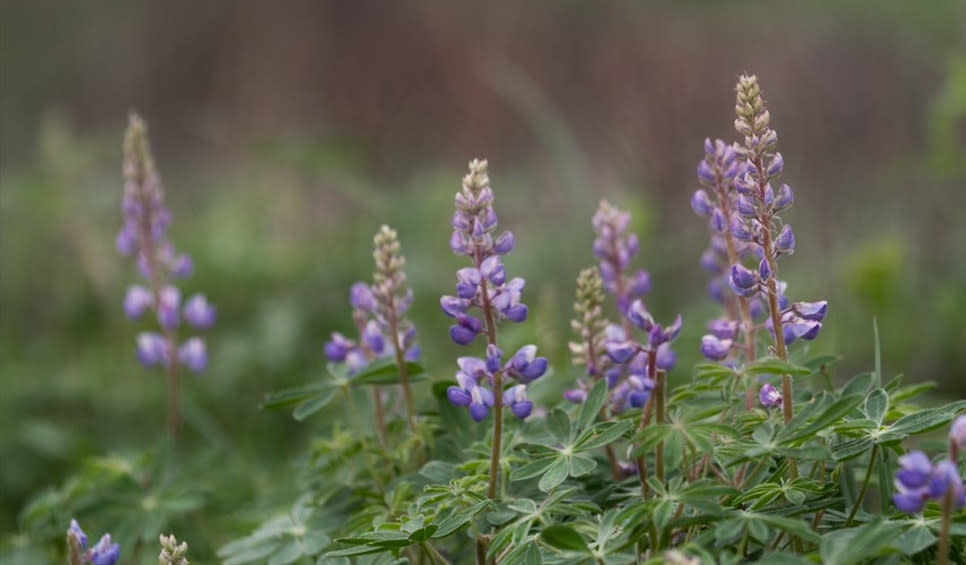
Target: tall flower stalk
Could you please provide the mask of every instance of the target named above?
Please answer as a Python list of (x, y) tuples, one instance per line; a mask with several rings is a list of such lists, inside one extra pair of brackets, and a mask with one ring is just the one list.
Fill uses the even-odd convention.
[[(412, 290), (406, 285), (405, 262), (396, 231), (385, 225), (375, 234), (373, 255), (375, 266), (372, 285), (360, 281), (351, 286), (349, 300), (353, 310), (352, 316), (358, 333), (358, 341), (351, 340), (341, 333), (334, 332), (324, 348), (326, 357), (331, 361), (345, 364), (349, 375), (357, 373), (373, 360), (391, 356), (397, 365), (405, 404), (407, 424), (411, 432), (415, 430), (415, 408), (409, 379), (408, 362), (419, 360), (421, 350), (416, 341), (416, 327), (405, 317), (413, 298)], [(382, 391), (381, 387), (375, 386), (372, 392), (372, 400), (380, 442), (386, 447), (388, 442)]]
[[(778, 280), (778, 259), (795, 251), (795, 239), (791, 226), (783, 223), (778, 213), (792, 205), (794, 193), (786, 183), (776, 191), (772, 186), (783, 174), (783, 156), (776, 151), (777, 133), (769, 127), (770, 115), (764, 104), (756, 76), (743, 75), (738, 80), (735, 128), (745, 139), (734, 148), (743, 165), (733, 181), (737, 192), (736, 211), (728, 220), (728, 228), (734, 239), (755, 244), (759, 261), (756, 271), (749, 269), (738, 262), (732, 263), (728, 282), (737, 295), (747, 297), (763, 294), (768, 307), (769, 318), (766, 324), (773, 334), (775, 355), (782, 360), (788, 360), (787, 345), (796, 339), (814, 339), (820, 330), (827, 306), (825, 302), (787, 304), (784, 294), (784, 284)], [(794, 415), (791, 376), (784, 373), (781, 377), (783, 418), (786, 425)]]
[[(726, 278), (729, 266), (741, 262), (743, 258), (754, 253), (756, 246), (737, 239), (729, 228), (730, 218), (737, 213), (737, 193), (734, 188), (734, 180), (741, 168), (735, 147), (719, 140), (706, 139), (704, 143), (704, 157), (698, 164), (697, 177), (703, 188), (696, 190), (691, 199), (692, 209), (698, 214), (709, 218), (709, 228), (711, 232), (711, 244), (701, 257), (701, 264), (714, 275), (708, 289), (712, 297), (724, 304), (726, 317), (713, 320), (708, 326), (709, 333), (702, 338), (701, 353), (712, 360), (718, 361), (733, 358), (736, 350), (742, 353), (744, 362), (754, 360), (756, 349), (756, 331), (753, 314), (762, 310), (759, 299), (746, 297), (727, 290)], [(755, 390), (751, 383), (746, 383), (745, 408), (751, 410), (754, 406)], [(743, 342), (739, 344), (737, 340), (739, 328)]]
[(142, 332), (136, 337), (137, 358), (146, 366), (160, 365), (167, 369), (168, 395), (168, 430), (172, 439), (176, 437), (180, 420), (179, 397), (179, 371), (181, 364), (196, 373), (206, 369), (208, 360), (205, 342), (199, 337), (191, 337), (179, 345), (178, 330), (182, 320), (197, 329), (207, 329), (215, 323), (216, 311), (203, 294), (195, 294), (182, 303), (180, 290), (171, 283), (172, 279), (190, 276), (194, 264), (188, 255), (176, 253), (166, 234), (172, 216), (164, 205), (162, 185), (150, 150), (145, 123), (136, 115), (131, 114), (124, 142), (124, 171), (125, 185), (122, 206), (124, 224), (117, 236), (117, 248), (122, 255), (135, 257), (139, 272), (148, 286), (134, 285), (128, 288), (124, 301), (124, 309), (129, 318), (138, 319), (149, 309), (156, 314), (161, 332)]
[[(496, 323), (500, 320), (523, 322), (529, 310), (520, 300), (525, 281), (521, 278), (508, 279), (500, 257), (512, 250), (515, 241), (512, 232), (505, 231), (494, 237), (497, 226), (497, 216), (492, 206), (494, 195), (489, 183), (486, 160), (475, 159), (469, 163), (469, 172), (463, 178), (461, 191), (456, 194), (450, 246), (454, 253), (468, 257), (473, 265), (457, 270), (456, 295), (441, 297), (441, 309), (457, 322), (450, 327), (450, 338), (459, 345), (469, 345), (481, 333), (485, 333), (487, 342), (485, 358), (465, 357), (458, 358), (457, 385), (449, 387), (447, 395), (452, 404), (468, 407), (471, 417), (477, 421), (485, 420), (492, 407), (493, 415), (492, 446), (488, 496), (495, 499), (499, 481), (503, 426), (503, 409), (506, 405), (518, 418), (526, 418), (532, 410), (533, 403), (526, 397), (526, 384), (543, 375), (547, 368), (547, 358), (536, 356), (537, 348), (533, 345), (522, 346), (504, 365), (497, 341)], [(505, 377), (515, 380), (517, 384), (505, 390)]]

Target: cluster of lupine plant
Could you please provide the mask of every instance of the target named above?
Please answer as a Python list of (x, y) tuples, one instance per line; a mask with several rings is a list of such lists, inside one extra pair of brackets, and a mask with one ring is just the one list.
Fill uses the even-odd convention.
[[(818, 337), (829, 306), (823, 301), (789, 301), (789, 284), (779, 278), (779, 260), (796, 250), (792, 228), (781, 218), (793, 204), (792, 188), (779, 182), (785, 165), (756, 76), (741, 76), (737, 84), (736, 142), (705, 141), (690, 206), (709, 221), (710, 245), (698, 262), (713, 274), (708, 292), (721, 308), (699, 340), (704, 322), (658, 321), (652, 312), (677, 311), (652, 296), (649, 272), (631, 266), (641, 247), (629, 213), (603, 200), (590, 221), (595, 237), (586, 254), (597, 262), (577, 276), (570, 367), (554, 367), (507, 325), (528, 320), (523, 278), (509, 278), (503, 259), (517, 243), (511, 231), (499, 231), (487, 160), (472, 160), (456, 195), (449, 246), (457, 257), (455, 294), (440, 297), (441, 315), (452, 319), (448, 339), (477, 353), (458, 357), (445, 374), (429, 378), (407, 311), (417, 297), (408, 286), (398, 232), (384, 225), (375, 236), (373, 280), (350, 287), (351, 320), (322, 347), (329, 375), (309, 384), (269, 395), (264, 407), (293, 407), (296, 420), (329, 414), (328, 432), (311, 442), (297, 501), (247, 535), (222, 547), (217, 554), (225, 563), (358, 563), (362, 564), (539, 563), (793, 564), (946, 563), (966, 561), (966, 520), (961, 458), (966, 446), (966, 400), (924, 410), (908, 401), (930, 387), (884, 378), (876, 336), (873, 370), (836, 385), (831, 372), (836, 356), (809, 354), (808, 342)], [(197, 337), (178, 344), (179, 321), (204, 329), (214, 322), (214, 310), (200, 294), (180, 305), (180, 294), (168, 279), (190, 272), (190, 260), (174, 252), (165, 235), (169, 221), (141, 122), (133, 118), (126, 143), (125, 226), (117, 241), (122, 252), (133, 254), (149, 286), (130, 289), (124, 308), (132, 318), (154, 310), (162, 331), (139, 336), (137, 354), (144, 364), (166, 366), (171, 387), (172, 435), (177, 428), (177, 367), (204, 368), (205, 344)], [(68, 531), (69, 563), (115, 564), (120, 548), (108, 535), (92, 548), (75, 521)], [(947, 455), (936, 462), (928, 456), (929, 432), (949, 426)], [(161, 564), (184, 564), (187, 547), (162, 535)], [(673, 347), (699, 352), (709, 360), (691, 368), (679, 367)], [(423, 343), (437, 343), (447, 337), (422, 335)], [(150, 498), (152, 506), (170, 500), (161, 495)], [(905, 452), (904, 444), (918, 444), (923, 450)], [(339, 419), (337, 397), (346, 415)]]

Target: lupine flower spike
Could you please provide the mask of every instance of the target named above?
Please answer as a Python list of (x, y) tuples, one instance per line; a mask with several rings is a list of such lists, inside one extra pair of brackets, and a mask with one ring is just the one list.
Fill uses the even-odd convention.
[[(372, 285), (357, 281), (350, 289), (349, 298), (358, 335), (358, 341), (351, 340), (341, 333), (335, 331), (324, 347), (324, 353), (329, 360), (336, 363), (344, 363), (349, 375), (355, 374), (375, 358), (394, 357), (400, 375), (409, 428), (413, 431), (415, 424), (415, 409), (409, 384), (407, 362), (419, 360), (421, 350), (416, 341), (416, 329), (405, 316), (412, 302), (413, 294), (406, 284), (405, 259), (401, 254), (397, 231), (383, 225), (374, 237), (374, 253), (375, 268)], [(373, 404), (381, 441), (386, 445), (387, 437), (382, 395), (380, 387), (373, 387)]]
[[(452, 340), (459, 345), (469, 345), (481, 333), (486, 333), (487, 343), (485, 358), (462, 357), (458, 360), (457, 385), (448, 388), (447, 397), (455, 405), (467, 407), (472, 418), (477, 421), (485, 419), (492, 408), (494, 416), (489, 491), (490, 498), (495, 497), (499, 471), (499, 459), (502, 437), (502, 408), (507, 405), (518, 418), (526, 418), (531, 413), (533, 405), (526, 395), (526, 384), (543, 375), (547, 368), (547, 358), (536, 356), (537, 346), (528, 345), (521, 348), (504, 364), (497, 342), (496, 323), (500, 320), (522, 322), (527, 318), (528, 308), (520, 301), (525, 282), (522, 278), (508, 278), (500, 257), (511, 251), (514, 245), (513, 232), (505, 231), (495, 236), (498, 219), (493, 207), (494, 195), (490, 186), (486, 160), (474, 160), (469, 163), (469, 172), (463, 178), (461, 191), (456, 194), (450, 245), (455, 254), (468, 256), (472, 264), (457, 271), (456, 294), (440, 298), (443, 313), (455, 319), (449, 333)], [(504, 391), (504, 375), (514, 379), (518, 383)]]
[(150, 150), (145, 123), (137, 116), (131, 114), (124, 142), (124, 167), (125, 185), (122, 206), (124, 223), (116, 238), (117, 249), (124, 256), (134, 255), (139, 272), (147, 284), (128, 287), (123, 303), (125, 314), (132, 319), (138, 319), (150, 310), (154, 312), (160, 331), (146, 331), (139, 333), (136, 339), (136, 356), (146, 366), (164, 366), (168, 373), (169, 405), (169, 430), (173, 437), (176, 433), (179, 419), (178, 396), (179, 365), (197, 373), (202, 372), (208, 365), (207, 347), (201, 337), (190, 337), (179, 345), (178, 332), (182, 321), (196, 329), (209, 329), (216, 321), (216, 310), (203, 294), (194, 294), (182, 302), (182, 292), (170, 281), (189, 276), (193, 270), (193, 262), (188, 255), (176, 252), (166, 233), (172, 216), (164, 205), (162, 186)]
[(88, 538), (79, 525), (76, 520), (72, 519), (67, 532), (68, 560), (69, 565), (115, 565), (118, 559), (120, 551), (120, 544), (113, 543), (109, 533), (105, 533), (95, 545), (88, 549)]
[(189, 561), (186, 557), (189, 545), (185, 542), (178, 543), (177, 539), (172, 535), (166, 536), (161, 533), (160, 538), (161, 551), (159, 555), (159, 565), (189, 565)]
[[(744, 140), (734, 148), (738, 161), (733, 182), (736, 191), (735, 210), (726, 221), (732, 238), (754, 247), (758, 265), (751, 270), (740, 262), (732, 262), (729, 272), (729, 286), (738, 296), (751, 298), (761, 294), (768, 306), (769, 317), (766, 324), (774, 336), (774, 352), (780, 359), (787, 360), (787, 345), (797, 339), (814, 339), (821, 328), (827, 307), (825, 302), (800, 302), (789, 305), (785, 296), (785, 284), (778, 280), (778, 259), (795, 251), (795, 239), (790, 225), (782, 223), (779, 213), (793, 203), (793, 192), (787, 184), (774, 188), (783, 171), (784, 162), (781, 154), (776, 152), (777, 133), (769, 127), (770, 115), (762, 98), (756, 75), (739, 77), (737, 88), (735, 128)], [(782, 375), (783, 416), (786, 423), (792, 419), (792, 393), (790, 376)]]

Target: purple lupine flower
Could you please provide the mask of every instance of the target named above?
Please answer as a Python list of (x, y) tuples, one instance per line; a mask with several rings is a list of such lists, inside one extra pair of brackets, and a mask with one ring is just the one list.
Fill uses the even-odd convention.
[(575, 388), (566, 390), (563, 394), (564, 398), (570, 402), (577, 404), (582, 404), (586, 399), (588, 394), (586, 388)]
[(673, 350), (668, 342), (660, 344), (657, 348), (656, 357), (656, 366), (658, 370), (668, 371), (672, 369), (676, 361), (676, 354)]
[(505, 373), (515, 379), (522, 383), (529, 383), (543, 375), (547, 371), (548, 363), (546, 357), (536, 357), (537, 346), (533, 345), (526, 345), (518, 350), (505, 365)]
[(531, 414), (533, 407), (533, 402), (527, 399), (526, 392), (526, 384), (518, 384), (507, 389), (503, 394), (504, 404), (508, 406), (516, 417), (523, 419), (527, 418)]
[(450, 244), (455, 253), (470, 256), (475, 264), (471, 267), (464, 267), (457, 271), (456, 296), (442, 296), (441, 305), (443, 312), (457, 320), (449, 331), (451, 339), (459, 345), (469, 345), (483, 329), (482, 319), (466, 313), (471, 308), (490, 308), (495, 320), (524, 321), (529, 313), (526, 305), (521, 302), (521, 295), (525, 282), (522, 278), (507, 279), (506, 271), (499, 256), (508, 253), (514, 246), (513, 232), (505, 231), (494, 239), (493, 235), (497, 226), (497, 216), (492, 206), (494, 193), (490, 187), (486, 161), (474, 160), (469, 165), (470, 171), (464, 178), (461, 192), (456, 195)]
[(120, 549), (120, 545), (112, 542), (110, 534), (106, 532), (95, 546), (90, 549), (88, 555), (92, 565), (114, 565), (118, 560)]
[(375, 299), (369, 286), (363, 282), (355, 282), (350, 289), (350, 303), (354, 309), (366, 312), (371, 312), (376, 308)]
[(142, 332), (138, 334), (136, 341), (136, 352), (139, 360), (144, 366), (162, 365), (167, 366), (169, 362), (168, 344), (163, 336), (155, 332)]
[(127, 316), (132, 319), (136, 319), (142, 316), (147, 309), (153, 306), (154, 300), (153, 292), (141, 285), (133, 285), (128, 288), (124, 301), (124, 309)]
[(94, 565), (115, 565), (118, 559), (120, 551), (120, 544), (113, 543), (109, 533), (105, 533), (93, 547), (87, 548), (88, 538), (75, 519), (72, 519), (67, 534), (67, 540), (69, 551), (69, 562), (73, 565), (80, 565), (85, 562)]
[(470, 357), (464, 357), (459, 360), (461, 370), (456, 373), (457, 386), (450, 386), (447, 390), (447, 396), (451, 403), (458, 406), (468, 406), (471, 417), (476, 421), (481, 421), (488, 415), (489, 409), (494, 403), (493, 393), (490, 389), (480, 385), (481, 378), (485, 379), (490, 375), (486, 370), (486, 363), (482, 360)]
[(759, 281), (758, 274), (740, 264), (734, 264), (731, 268), (728, 281), (731, 288), (738, 296), (749, 297), (757, 293), (759, 289)]
[(717, 361), (721, 361), (728, 357), (734, 343), (732, 339), (722, 339), (712, 334), (707, 334), (702, 337), (700, 348), (701, 353), (710, 360)]
[(74, 539), (79, 547), (84, 550), (87, 546), (88, 538), (84, 531), (81, 528), (76, 520), (72, 518), (70, 524), (67, 535), (70, 538)]
[(931, 477), (933, 470), (933, 465), (927, 456), (921, 451), (916, 450), (908, 453), (898, 458), (900, 467), (897, 471), (896, 475), (896, 479), (905, 489), (917, 489), (925, 486)]
[(964, 505), (964, 485), (956, 464), (948, 459), (944, 459), (935, 465), (927, 489), (929, 495), (933, 500), (941, 501), (950, 492), (954, 509), (961, 509)]
[(958, 416), (950, 427), (949, 436), (950, 443), (958, 449), (966, 451), (966, 414)]
[[(140, 318), (149, 308), (153, 310), (164, 335), (152, 332), (141, 332), (136, 339), (137, 355), (142, 364), (170, 366), (174, 363), (188, 364), (189, 369), (198, 370), (206, 364), (206, 355), (197, 355), (197, 345), (188, 348), (196, 354), (185, 356), (170, 350), (178, 340), (177, 331), (182, 316), (191, 325), (198, 328), (210, 328), (215, 322), (215, 308), (200, 294), (194, 294), (182, 308), (180, 290), (167, 282), (174, 278), (184, 278), (192, 273), (194, 266), (190, 255), (177, 253), (166, 235), (172, 216), (164, 205), (162, 186), (150, 152), (145, 123), (132, 114), (124, 143), (124, 164), (125, 188), (121, 206), (124, 220), (116, 240), (118, 251), (125, 256), (134, 255), (139, 272), (150, 283), (150, 287), (132, 285), (125, 294), (124, 309), (127, 317)], [(198, 338), (190, 338), (181, 349), (194, 342)]]
[(196, 293), (187, 300), (183, 308), (182, 315), (187, 322), (194, 327), (200, 329), (205, 329), (209, 328), (215, 323), (216, 315), (216, 310), (214, 306), (209, 303), (203, 294)]
[(765, 383), (761, 388), (759, 394), (759, 399), (762, 405), (767, 408), (778, 406), (782, 404), (783, 398), (781, 394), (774, 386), (769, 383)]
[(208, 358), (205, 343), (200, 337), (192, 337), (185, 341), (178, 349), (178, 358), (180, 363), (197, 373), (203, 372), (207, 366)]
[[(596, 235), (593, 245), (593, 252), (599, 261), (599, 267), (605, 290), (615, 295), (619, 310), (622, 314), (633, 300), (650, 291), (649, 276), (646, 271), (638, 271), (629, 277), (627, 271), (631, 259), (638, 249), (639, 243), (636, 234), (626, 233), (630, 222), (630, 214), (613, 206), (603, 199), (592, 219), (592, 226)], [(640, 284), (646, 279), (648, 284)]]
[[(733, 221), (732, 232), (735, 236), (749, 234), (761, 254), (757, 276), (759, 284), (752, 285), (744, 273), (735, 273), (733, 268), (729, 282), (733, 290), (740, 295), (750, 297), (761, 291), (764, 295), (779, 293), (779, 308), (786, 309), (788, 304), (782, 304), (783, 291), (778, 288), (777, 260), (782, 256), (792, 254), (795, 248), (795, 237), (791, 226), (782, 222), (777, 213), (790, 207), (794, 199), (793, 190), (786, 184), (782, 184), (776, 193), (772, 185), (781, 176), (784, 166), (783, 156), (775, 150), (778, 134), (769, 127), (770, 117), (762, 99), (756, 76), (741, 76), (738, 83), (735, 128), (744, 138), (744, 143), (735, 146), (741, 169), (734, 180), (734, 188), (740, 194), (735, 202), (740, 218)], [(798, 338), (813, 339), (819, 331), (825, 307), (822, 301), (821, 311), (797, 312), (793, 317), (779, 311), (771, 312), (773, 324), (782, 323), (781, 334), (786, 344)], [(778, 333), (772, 328), (773, 335)]]
[(325, 355), (330, 361), (337, 362), (343, 362), (348, 354), (355, 346), (354, 342), (348, 339), (342, 334), (337, 332), (333, 332), (329, 341), (325, 344), (324, 349)]

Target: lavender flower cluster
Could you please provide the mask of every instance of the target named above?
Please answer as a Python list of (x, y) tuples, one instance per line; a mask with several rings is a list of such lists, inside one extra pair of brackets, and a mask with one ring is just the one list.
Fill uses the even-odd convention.
[(118, 561), (120, 550), (120, 545), (112, 542), (110, 533), (105, 533), (93, 547), (87, 548), (88, 538), (75, 519), (72, 519), (67, 533), (68, 561), (70, 565), (113, 565)]
[(966, 488), (957, 466), (958, 453), (966, 451), (966, 415), (960, 415), (953, 423), (949, 432), (949, 456), (934, 464), (924, 452), (915, 450), (899, 458), (900, 468), (896, 471), (895, 486), (897, 491), (893, 496), (893, 502), (899, 510), (910, 514), (920, 512), (929, 499), (942, 503), (948, 497), (954, 509), (960, 509), (966, 506)]
[[(457, 270), (456, 294), (444, 296), (440, 300), (442, 311), (457, 321), (449, 330), (451, 340), (460, 345), (468, 345), (481, 333), (486, 332), (488, 342), (485, 358), (461, 357), (458, 361), (457, 384), (447, 390), (448, 399), (455, 405), (468, 407), (471, 417), (477, 421), (483, 420), (498, 400), (494, 395), (501, 394), (500, 401), (521, 419), (530, 415), (534, 404), (527, 398), (526, 385), (544, 374), (547, 369), (547, 358), (538, 356), (535, 344), (521, 347), (506, 363), (502, 363), (502, 352), (496, 342), (496, 321), (522, 322), (527, 318), (528, 308), (520, 301), (525, 282), (522, 278), (508, 278), (500, 257), (513, 249), (514, 237), (511, 231), (504, 231), (494, 238), (498, 220), (493, 207), (494, 198), (487, 171), (487, 160), (476, 160), (469, 162), (469, 172), (463, 178), (461, 191), (456, 194), (450, 247), (457, 254), (469, 257), (473, 265)], [(503, 375), (513, 378), (518, 383), (502, 391)]]
[[(608, 402), (612, 412), (643, 407), (655, 385), (655, 371), (669, 370), (675, 362), (675, 355), (669, 344), (680, 333), (681, 319), (679, 315), (667, 328), (656, 323), (641, 298), (650, 291), (650, 276), (646, 270), (640, 269), (628, 274), (629, 263), (639, 247), (637, 235), (627, 232), (631, 215), (603, 200), (593, 218), (592, 225), (596, 234), (592, 250), (599, 262), (597, 269), (584, 271), (578, 280), (576, 311), (579, 317), (572, 322), (582, 341), (569, 344), (576, 363), (586, 365), (588, 375), (594, 379), (605, 378), (610, 392)], [(614, 324), (604, 321), (601, 308), (603, 299), (602, 289), (612, 294), (622, 323)], [(583, 403), (591, 384), (580, 378), (576, 388), (564, 391), (565, 398), (574, 403)], [(643, 331), (646, 337), (643, 343), (634, 339), (633, 328)]]
[(138, 284), (129, 287), (124, 298), (124, 311), (129, 318), (138, 319), (150, 310), (155, 312), (161, 332), (144, 331), (138, 334), (136, 341), (137, 358), (146, 366), (161, 365), (167, 367), (174, 363), (182, 364), (196, 373), (206, 369), (208, 359), (205, 341), (200, 337), (190, 337), (178, 346), (177, 331), (182, 320), (196, 329), (208, 329), (215, 323), (216, 311), (203, 294), (194, 294), (182, 303), (181, 291), (168, 281), (173, 278), (185, 278), (193, 272), (193, 262), (188, 255), (176, 252), (166, 234), (172, 217), (163, 201), (163, 189), (149, 149), (145, 123), (135, 115), (131, 115), (124, 145), (124, 164), (125, 186), (122, 204), (124, 223), (117, 236), (117, 249), (124, 256), (135, 256), (139, 272), (146, 282), (146, 286)]
[(387, 226), (382, 226), (374, 239), (376, 268), (372, 285), (359, 281), (350, 288), (349, 298), (359, 338), (357, 342), (336, 331), (324, 347), (325, 356), (332, 362), (346, 363), (349, 375), (357, 372), (374, 359), (392, 356), (398, 344), (406, 361), (417, 361), (422, 351), (416, 342), (417, 330), (405, 317), (413, 299), (413, 292), (406, 286), (405, 261), (400, 253), (397, 233)]

